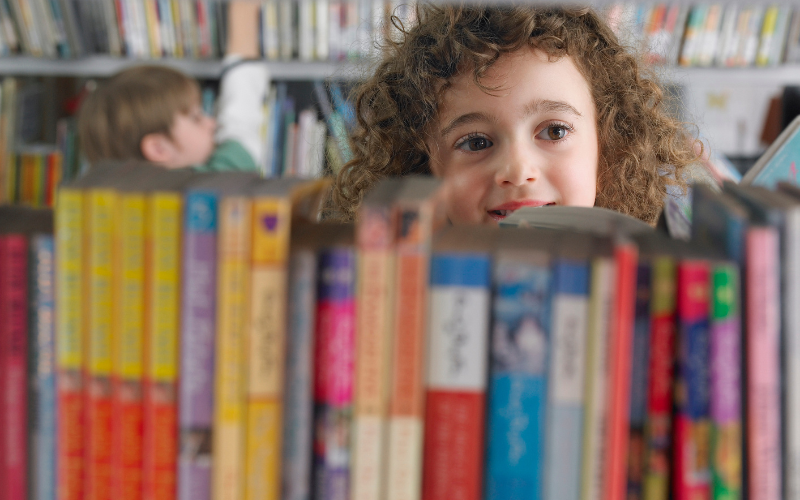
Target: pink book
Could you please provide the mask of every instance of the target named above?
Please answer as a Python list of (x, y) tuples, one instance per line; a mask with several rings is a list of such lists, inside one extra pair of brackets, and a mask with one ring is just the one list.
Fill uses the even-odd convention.
[(28, 311), (27, 239), (20, 234), (0, 235), (0, 402), (0, 485), (3, 498), (9, 500), (26, 500), (27, 460), (27, 333)]
[(781, 498), (781, 447), (780, 416), (781, 408), (780, 385), (780, 336), (779, 247), (777, 229), (772, 227), (754, 227), (747, 231), (745, 250), (747, 286), (745, 290), (746, 324), (746, 387), (747, 479), (749, 500), (777, 500)]

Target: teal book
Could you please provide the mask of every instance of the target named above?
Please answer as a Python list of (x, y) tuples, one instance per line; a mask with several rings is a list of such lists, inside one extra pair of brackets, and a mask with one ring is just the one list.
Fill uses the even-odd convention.
[(795, 184), (800, 184), (800, 177), (798, 177), (798, 164), (800, 164), (800, 135), (798, 131), (800, 127), (800, 116), (797, 116), (785, 129), (753, 166), (743, 177), (741, 184), (762, 186), (773, 190), (779, 182), (783, 181)]

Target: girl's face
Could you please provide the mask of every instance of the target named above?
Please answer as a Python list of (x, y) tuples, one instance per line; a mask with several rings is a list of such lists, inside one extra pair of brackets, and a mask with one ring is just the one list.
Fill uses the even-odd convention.
[(441, 104), (438, 122), (434, 123), (430, 140), (432, 173), (443, 180), (446, 190), (448, 214), (452, 223), (497, 223), (521, 207), (555, 205), (593, 206), (595, 201), (599, 149), (595, 107), (588, 84), (569, 56), (551, 63), (544, 52), (527, 48), (500, 57), (481, 82), (487, 87), (496, 89), (487, 94), (473, 82), (471, 72), (453, 78)]

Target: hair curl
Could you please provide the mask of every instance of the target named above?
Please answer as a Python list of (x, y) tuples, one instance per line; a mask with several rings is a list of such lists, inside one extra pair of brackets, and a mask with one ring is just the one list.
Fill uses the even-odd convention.
[(331, 195), (332, 209), (339, 218), (353, 219), (365, 192), (381, 178), (416, 173), (430, 173), (427, 135), (437, 119), (441, 98), (453, 76), (470, 70), (475, 83), (488, 92), (481, 82), (488, 69), (503, 55), (528, 47), (544, 51), (552, 61), (569, 55), (588, 82), (597, 111), (599, 154), (596, 205), (631, 215), (652, 224), (659, 216), (669, 183), (684, 188), (683, 170), (698, 157), (693, 150), (694, 138), (668, 110), (662, 89), (652, 69), (642, 63), (634, 51), (626, 50), (608, 25), (592, 9), (532, 6), (424, 5), (417, 6), (418, 23), (406, 28), (397, 17), (390, 18), (398, 37), (387, 35), (382, 59), (372, 75), (354, 90), (358, 126), (351, 138), (353, 157), (338, 174)]

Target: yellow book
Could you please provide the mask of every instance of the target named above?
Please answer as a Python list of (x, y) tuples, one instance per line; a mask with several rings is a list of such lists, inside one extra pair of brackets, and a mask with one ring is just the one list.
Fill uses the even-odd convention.
[(249, 279), (251, 248), (251, 227), (252, 204), (247, 196), (231, 196), (220, 199), (218, 213), (217, 333), (215, 371), (214, 424), (213, 442), (214, 458), (212, 468), (212, 500), (239, 500), (244, 497), (245, 443), (245, 391), (246, 373), (244, 365), (247, 339)]
[(760, 41), (756, 61), (756, 66), (767, 66), (769, 63), (769, 57), (774, 43), (782, 43), (783, 41), (775, 40), (775, 34), (778, 17), (780, 10), (778, 6), (774, 5), (768, 7), (765, 13), (760, 37)]
[(177, 58), (184, 58), (184, 40), (186, 35), (183, 30), (183, 21), (181, 18), (181, 11), (179, 1), (175, 0), (170, 1), (170, 7), (175, 33), (175, 51), (174, 56)]
[(157, 7), (154, 3), (158, 0), (140, 0), (144, 2), (145, 18), (146, 22), (150, 51), (152, 58), (162, 58), (162, 45), (160, 29), (160, 24), (157, 13)]
[(144, 193), (120, 193), (117, 209), (119, 223), (115, 225), (116, 264), (115, 271), (115, 294), (118, 299), (115, 303), (114, 333), (114, 374), (124, 380), (142, 381), (143, 373), (143, 340), (145, 325), (144, 287), (145, 283), (145, 231), (146, 201)]

